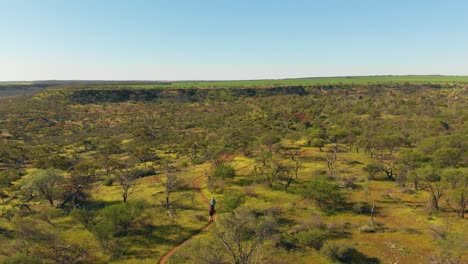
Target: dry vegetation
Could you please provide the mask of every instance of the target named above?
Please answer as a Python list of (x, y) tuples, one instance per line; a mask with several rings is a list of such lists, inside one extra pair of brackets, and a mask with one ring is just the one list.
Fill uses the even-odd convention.
[[(182, 241), (192, 238), (169, 258), (169, 263), (462, 263), (467, 259), (467, 223), (464, 217), (468, 195), (466, 84), (446, 81), (433, 84), (428, 82), (367, 84), (361, 83), (286, 85), (257, 88), (232, 88), (229, 84), (218, 89), (170, 88), (163, 92), (139, 87), (112, 85), (53, 88), (32, 96), (3, 99), (0, 109), (0, 244), (0, 263), (154, 263)], [(196, 178), (204, 195), (217, 199), (217, 220), (204, 232), (198, 233), (208, 223), (208, 208), (192, 184)]]

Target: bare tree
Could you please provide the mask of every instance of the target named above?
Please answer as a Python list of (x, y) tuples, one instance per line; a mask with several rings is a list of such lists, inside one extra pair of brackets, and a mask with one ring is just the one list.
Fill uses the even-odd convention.
[(121, 193), (123, 200), (124, 203), (127, 203), (128, 197), (133, 193), (133, 189), (134, 181), (135, 181), (137, 177), (137, 173), (135, 170), (127, 169), (121, 169), (117, 174), (117, 179), (119, 183), (122, 188), (122, 193)]
[(169, 209), (171, 205), (170, 201), (170, 197), (171, 193), (178, 189), (180, 186), (180, 179), (175, 173), (175, 168), (168, 165), (166, 168), (164, 177), (160, 177), (156, 180), (164, 187), (165, 197), (165, 205), (166, 209)]
[(224, 249), (231, 258), (235, 264), (242, 264), (255, 263), (254, 261), (259, 253), (262, 243), (269, 235), (273, 223), (254, 217), (252, 213), (244, 208), (238, 208), (232, 214), (220, 216), (215, 225), (215, 234), (216, 240)]
[(337, 159), (338, 145), (336, 144), (334, 144), (333, 148), (326, 154), (327, 166), (329, 174), (329, 177), (332, 178), (334, 177), (334, 170), (335, 172), (334, 163), (335, 163)]
[[(164, 176), (163, 176), (156, 178), (156, 182), (157, 182), (163, 186), (164, 190), (165, 198), (165, 202), (164, 200), (166, 211), (172, 221), (175, 221), (176, 213), (173, 203), (171, 199), (171, 194), (182, 186), (182, 183), (179, 177), (175, 174), (176, 168), (169, 165), (166, 165), (165, 172)], [(192, 200), (193, 202), (193, 198), (192, 196)]]

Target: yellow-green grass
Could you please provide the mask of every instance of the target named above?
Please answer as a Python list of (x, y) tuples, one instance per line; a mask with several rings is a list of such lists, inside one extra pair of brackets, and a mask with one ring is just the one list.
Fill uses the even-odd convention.
[[(445, 225), (445, 219), (450, 219), (452, 227), (460, 232), (466, 231), (466, 220), (458, 218), (442, 204), (442, 213), (429, 216), (425, 210), (428, 194), (421, 190), (413, 194), (404, 193), (398, 183), (382, 180), (368, 180), (368, 187), (364, 188), (366, 175), (363, 168), (371, 159), (367, 153), (341, 152), (337, 155), (335, 176), (340, 177), (356, 176), (358, 188), (354, 190), (345, 190), (348, 203), (376, 203), (375, 221), (382, 230), (375, 233), (360, 232), (360, 228), (370, 223), (370, 215), (358, 214), (349, 209), (330, 214), (321, 211), (314, 202), (303, 197), (295, 190), (314, 177), (326, 175), (327, 169), (325, 157), (326, 153), (311, 147), (300, 147), (301, 172), (298, 179), (292, 184), (290, 193), (279, 189), (272, 189), (259, 182), (249, 186), (242, 186), (241, 182), (251, 182), (254, 159), (240, 155), (232, 157), (228, 162), (237, 170), (235, 178), (227, 181), (225, 188), (245, 192), (255, 192), (255, 196), (246, 196), (244, 206), (260, 211), (272, 208), (279, 210), (282, 219), (279, 227), (282, 232), (287, 232), (296, 225), (318, 218), (328, 225), (342, 225), (347, 222), (349, 236), (335, 239), (339, 242), (350, 244), (366, 256), (378, 258), (382, 260), (396, 258), (402, 263), (422, 263), (424, 257), (436, 247), (430, 228), (435, 225)], [(132, 235), (122, 239), (126, 251), (124, 256), (111, 262), (118, 263), (154, 263), (179, 243), (191, 237), (205, 226), (207, 222), (196, 219), (196, 215), (207, 216), (207, 205), (194, 190), (187, 189), (173, 193), (170, 199), (177, 200), (185, 207), (177, 211), (176, 223), (172, 222), (163, 208), (164, 190), (157, 180), (160, 175), (138, 179), (129, 200), (144, 200), (151, 206), (146, 212), (146, 224), (152, 226), (152, 229), (143, 229), (141, 235)], [(211, 172), (212, 166), (209, 162), (200, 165), (187, 167), (177, 173), (189, 186), (196, 179), (206, 197), (214, 196), (222, 205), (223, 193), (212, 193), (208, 190), (206, 174)], [(69, 239), (85, 239), (98, 250), (98, 241), (91, 233), (69, 216), (63, 216), (52, 219), (53, 223), (65, 231)], [(106, 205), (121, 202), (121, 187), (116, 184), (112, 186), (104, 186), (98, 183), (93, 190), (93, 202)], [(286, 253), (275, 252), (278, 256), (296, 263), (310, 263), (311, 258), (316, 263), (332, 263), (313, 248), (305, 248), (299, 251)], [(180, 263), (184, 258), (183, 253), (187, 243), (169, 259), (169, 263)], [(42, 211), (48, 208), (44, 201), (33, 206), (35, 211)], [(12, 224), (5, 220), (0, 220), (0, 228), (10, 230)], [(109, 261), (104, 253), (100, 253), (96, 255), (98, 263)], [(192, 239), (207, 239), (203, 233)], [(22, 179), (27, 181), (28, 175)]]
[[(444, 216), (440, 218), (436, 216), (429, 217), (425, 210), (428, 194), (421, 190), (413, 194), (404, 193), (401, 186), (394, 182), (382, 180), (369, 181), (366, 193), (364, 186), (366, 175), (362, 167), (372, 160), (367, 153), (339, 152), (336, 164), (336, 175), (340, 177), (355, 176), (362, 181), (357, 182), (358, 188), (354, 190), (345, 190), (348, 203), (364, 203), (371, 204), (375, 201), (377, 210), (374, 219), (381, 230), (375, 233), (368, 233), (360, 232), (360, 228), (370, 224), (370, 215), (358, 214), (350, 210), (329, 214), (324, 213), (316, 207), (315, 203), (302, 197), (298, 194), (271, 189), (261, 184), (253, 184), (256, 196), (247, 198), (244, 205), (254, 210), (263, 210), (275, 207), (281, 211), (282, 222), (300, 223), (316, 216), (329, 225), (342, 225), (347, 222), (349, 237), (339, 238), (336, 241), (351, 245), (368, 257), (379, 258), (380, 260), (399, 259), (401, 263), (419, 263), (427, 261), (428, 252), (433, 252), (437, 247), (430, 228), (435, 225), (444, 225), (444, 219), (449, 218), (454, 228), (462, 231), (467, 229), (465, 220), (457, 218), (453, 213), (443, 212)], [(318, 160), (327, 154), (315, 148), (301, 147), (301, 156), (303, 161), (302, 172), (295, 185), (303, 184), (313, 177), (317, 177), (317, 171), (327, 171), (326, 160)], [(242, 156), (236, 156), (229, 162), (237, 171), (237, 177), (227, 184), (227, 188), (243, 191), (246, 187), (235, 184), (251, 176), (253, 160)], [(300, 253), (291, 253), (297, 263), (310, 263), (311, 259), (316, 263), (331, 263), (328, 259), (319, 254), (315, 249), (310, 248)], [(279, 226), (286, 232), (291, 226)], [(176, 253), (175, 260), (184, 258)], [(352, 161), (360, 162), (350, 166)], [(222, 194), (218, 196), (222, 204)], [(209, 191), (204, 190), (208, 196)], [(442, 209), (447, 211), (448, 207)]]

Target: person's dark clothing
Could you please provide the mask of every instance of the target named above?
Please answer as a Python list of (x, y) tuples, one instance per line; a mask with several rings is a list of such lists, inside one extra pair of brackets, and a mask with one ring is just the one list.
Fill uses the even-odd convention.
[(216, 213), (215, 212), (214, 206), (210, 206), (209, 213), (210, 216), (212, 216)]

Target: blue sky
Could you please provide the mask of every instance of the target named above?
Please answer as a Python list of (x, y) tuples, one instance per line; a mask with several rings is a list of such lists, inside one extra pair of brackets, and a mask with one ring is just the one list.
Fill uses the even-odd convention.
[(400, 74), (431, 74), (468, 75), (468, 1), (464, 0), (390, 0), (331, 0), (311, 1), (199, 0), (170, 0), (164, 1), (122, 0), (0, 0), (0, 80), (81, 79), (107, 79), (118, 80), (133, 79), (156, 80), (284, 78), (295, 77)]

